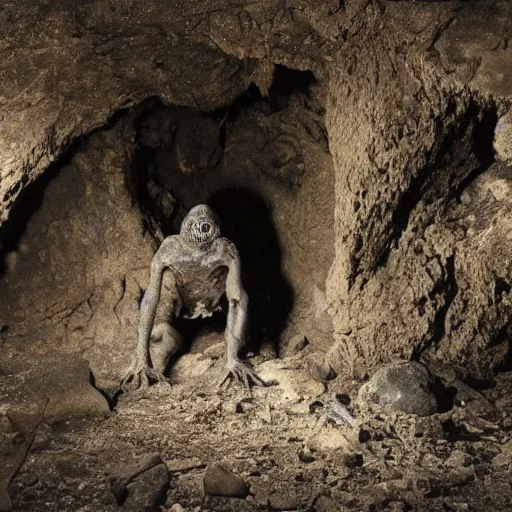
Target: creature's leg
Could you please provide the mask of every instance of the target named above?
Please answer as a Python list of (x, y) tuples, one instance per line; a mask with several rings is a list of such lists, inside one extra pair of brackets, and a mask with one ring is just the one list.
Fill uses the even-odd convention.
[(160, 373), (164, 373), (168, 365), (170, 358), (179, 350), (182, 341), (180, 333), (172, 326), (167, 322), (160, 322), (152, 329), (150, 344), (150, 355), (153, 368)]
[[(139, 343), (139, 354), (131, 368), (121, 384), (122, 391), (128, 391), (132, 389), (149, 387), (150, 379), (160, 382), (169, 382), (163, 374), (168, 364), (170, 357), (180, 348), (181, 336), (170, 324), (170, 320), (179, 314), (181, 305), (180, 298), (175, 289), (173, 274), (169, 271), (163, 272), (159, 280), (158, 286), (149, 287), (145, 295), (141, 309), (141, 324), (144, 329), (144, 342), (147, 332), (147, 345)], [(144, 305), (144, 300), (151, 301), (154, 309), (154, 318), (149, 317)], [(155, 289), (159, 292), (157, 296), (153, 293)]]

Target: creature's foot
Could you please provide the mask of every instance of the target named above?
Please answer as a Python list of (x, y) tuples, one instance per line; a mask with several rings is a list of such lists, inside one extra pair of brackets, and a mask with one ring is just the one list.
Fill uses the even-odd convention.
[(169, 379), (160, 372), (148, 366), (136, 365), (134, 369), (131, 369), (123, 379), (121, 383), (121, 390), (125, 392), (135, 390), (139, 388), (144, 389), (149, 386), (150, 379), (159, 382), (165, 382), (169, 383)]
[(225, 384), (229, 385), (233, 380), (244, 384), (248, 389), (252, 383), (258, 386), (267, 386), (267, 383), (262, 379), (257, 374), (249, 365), (241, 361), (235, 361), (234, 363), (228, 364), (226, 373), (218, 383), (218, 387), (222, 388)]

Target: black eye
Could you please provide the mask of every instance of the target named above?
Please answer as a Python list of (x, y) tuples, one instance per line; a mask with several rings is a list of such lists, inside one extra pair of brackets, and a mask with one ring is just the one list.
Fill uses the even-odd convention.
[(207, 233), (209, 232), (211, 228), (210, 224), (206, 223), (202, 223), (200, 229), (202, 233)]

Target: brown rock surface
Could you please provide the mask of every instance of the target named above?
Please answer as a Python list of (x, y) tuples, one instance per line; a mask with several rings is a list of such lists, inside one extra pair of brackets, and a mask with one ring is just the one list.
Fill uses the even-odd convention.
[[(178, 469), (164, 508), (180, 502), (186, 510), (254, 510), (271, 505), (326, 510), (510, 510), (512, 499), (510, 453), (510, 324), (512, 319), (510, 118), (512, 101), (512, 4), (504, 0), (464, 2), (327, 1), (300, 0), (255, 2), (130, 0), (125, 2), (24, 0), (0, 5), (0, 293), (0, 418), (7, 417), (16, 431), (1, 431), (0, 446), (8, 461), (1, 471), (0, 506), (22, 510), (116, 511), (105, 477), (108, 468), (143, 453), (159, 452)], [(89, 379), (115, 399), (119, 380), (134, 355), (140, 298), (146, 286), (150, 260), (161, 237), (174, 232), (184, 210), (204, 200), (214, 203), (228, 236), (239, 246), (251, 305), (250, 341), (256, 369), (282, 381), (276, 386), (251, 391), (235, 387), (218, 394), (211, 385), (222, 368), (222, 344), (208, 351), (208, 341), (222, 341), (206, 329), (191, 355), (178, 362), (173, 386), (154, 386), (144, 393), (120, 397), (115, 416)], [(323, 408), (309, 407), (308, 398), (327, 391), (355, 397), (364, 377), (398, 358), (451, 368), (456, 399), (452, 410), (422, 418), (355, 408), (353, 425), (331, 423)], [(204, 468), (222, 460), (256, 492), (243, 500), (203, 495)], [(311, 343), (292, 358), (265, 362), (286, 347), (300, 334)], [(323, 371), (322, 384), (308, 371), (307, 359)]]

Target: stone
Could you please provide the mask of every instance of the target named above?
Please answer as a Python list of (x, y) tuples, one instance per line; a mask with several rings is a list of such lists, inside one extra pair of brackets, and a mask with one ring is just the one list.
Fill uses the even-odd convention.
[(288, 345), (286, 349), (286, 354), (290, 356), (296, 355), (304, 349), (309, 345), (309, 341), (306, 336), (302, 335), (297, 335), (292, 338)]
[(317, 373), (320, 379), (326, 381), (332, 380), (336, 377), (336, 373), (329, 364), (325, 361), (321, 362), (316, 368)]
[(498, 120), (494, 133), (494, 151), (499, 159), (508, 165), (512, 165), (512, 110), (501, 116)]
[(160, 510), (160, 506), (165, 502), (167, 491), (169, 487), (169, 475), (164, 464), (159, 464), (138, 476), (127, 485), (128, 495), (122, 506), (127, 510), (135, 512), (155, 512)]
[(263, 380), (276, 383), (276, 387), (282, 392), (282, 399), (291, 401), (307, 397), (315, 397), (324, 393), (324, 387), (323, 383), (316, 380), (312, 377), (307, 369), (303, 368), (298, 364), (294, 364), (290, 360), (286, 359), (275, 359), (264, 362), (257, 366), (258, 373)]
[(241, 498), (243, 499), (247, 497), (249, 493), (249, 489), (245, 481), (223, 465), (218, 463), (208, 466), (203, 480), (205, 493), (208, 495)]
[(174, 473), (189, 471), (190, 470), (204, 467), (205, 465), (200, 459), (192, 457), (192, 458), (181, 459), (168, 461), (166, 463), (169, 472)]
[[(191, 471), (185, 473), (179, 474), (176, 481), (175, 486), (181, 496), (186, 496), (189, 501), (191, 502), (204, 500), (205, 496), (204, 483), (204, 474), (198, 471)], [(174, 481), (173, 486), (174, 488)]]
[(502, 468), (510, 466), (512, 462), (512, 441), (507, 441), (501, 448), (501, 452), (495, 456), (492, 462), (496, 468)]
[(355, 447), (353, 443), (346, 434), (347, 434), (346, 430), (335, 426), (327, 425), (323, 427), (311, 437), (307, 440), (307, 446), (312, 450), (316, 451), (331, 452), (339, 450), (342, 451), (346, 451)]
[(295, 510), (299, 508), (300, 502), (295, 494), (290, 494), (283, 489), (278, 492), (273, 492), (269, 497), (268, 502), (271, 510), (275, 510), (286, 511), (291, 510)]
[(159, 510), (159, 506), (165, 502), (166, 494), (169, 487), (170, 481), (169, 473), (166, 466), (158, 454), (147, 454), (142, 456), (130, 463), (117, 466), (112, 472), (110, 476), (110, 488), (115, 497), (118, 504), (123, 506), (126, 510), (136, 512), (151, 512)]
[(454, 450), (450, 455), (444, 462), (444, 466), (455, 469), (463, 467), (468, 467), (471, 465), (472, 459), (470, 455), (460, 450)]
[(305, 446), (304, 448), (300, 450), (298, 456), (300, 461), (307, 464), (314, 462), (316, 460), (311, 451), (309, 447), (310, 446)]
[(369, 401), (386, 408), (420, 416), (427, 416), (438, 412), (438, 406), (436, 396), (433, 391), (435, 382), (426, 367), (416, 362), (406, 362), (390, 364), (381, 368), (374, 373), (370, 380), (361, 386), (358, 396), (358, 402), (364, 407)]
[(89, 364), (78, 355), (57, 355), (46, 358), (43, 365), (35, 370), (31, 377), (35, 380), (30, 382), (29, 386), (37, 386), (36, 381), (44, 383), (39, 389), (33, 388), (36, 392), (49, 399), (45, 412), (45, 418), (48, 423), (52, 423), (74, 418), (93, 417), (105, 417), (111, 414), (108, 402), (100, 392), (91, 385)]

